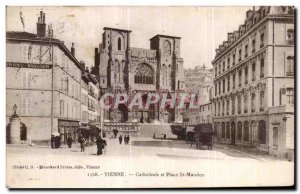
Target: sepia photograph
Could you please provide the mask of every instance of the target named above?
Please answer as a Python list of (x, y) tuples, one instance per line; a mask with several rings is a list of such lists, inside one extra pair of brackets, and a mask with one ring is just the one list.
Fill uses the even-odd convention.
[(295, 184), (295, 93), (295, 34), (296, 8), (292, 6), (18, 6), (6, 6), (5, 48), (6, 74), (6, 185), (7, 189), (34, 188), (154, 189), (169, 188), (237, 188), (254, 187), (258, 188), (279, 187), (292, 188)]

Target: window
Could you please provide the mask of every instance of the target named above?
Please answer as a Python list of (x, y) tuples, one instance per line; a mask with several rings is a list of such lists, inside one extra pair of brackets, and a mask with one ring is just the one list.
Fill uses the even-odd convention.
[(235, 98), (233, 96), (232, 101), (232, 115), (236, 114), (235, 113)]
[(227, 69), (229, 69), (230, 65), (230, 57), (228, 57), (227, 62)]
[(233, 54), (232, 66), (236, 65), (235, 64), (235, 54)]
[(256, 49), (256, 42), (255, 37), (252, 41), (252, 53), (254, 53)]
[(248, 84), (248, 67), (249, 66), (245, 67), (245, 84)]
[(240, 48), (239, 50), (239, 56), (238, 61), (241, 61), (242, 50)]
[(225, 101), (223, 99), (222, 104), (222, 116), (226, 115), (225, 114)]
[(248, 55), (248, 45), (245, 45), (245, 59)]
[(241, 114), (241, 96), (239, 94), (238, 99), (238, 114)]
[(235, 89), (236, 81), (235, 83), (236, 78), (236, 74), (234, 72), (233, 77), (233, 89)]
[(225, 93), (225, 79), (223, 79), (223, 93)]
[(223, 63), (223, 73), (225, 70), (225, 60)]
[(29, 96), (22, 95), (21, 100), (21, 111), (23, 115), (26, 115), (30, 113), (31, 111), (31, 98), (27, 97)]
[(227, 91), (231, 90), (230, 89), (230, 76), (228, 76), (227, 83)]
[(242, 140), (242, 122), (239, 121), (238, 123), (238, 127), (236, 128), (238, 128), (237, 137), (238, 140)]
[(227, 103), (226, 110), (227, 115), (229, 115), (229, 113), (230, 101), (231, 100), (227, 99)]
[(221, 74), (221, 64), (219, 64), (219, 74)]
[(255, 93), (252, 93), (251, 98), (251, 112), (255, 112)]
[(294, 44), (294, 29), (288, 29), (287, 32), (287, 44)]
[(22, 87), (25, 88), (31, 88), (32, 86), (32, 77), (31, 72), (27, 71), (23, 71), (22, 76), (23, 76), (22, 83)]
[(121, 38), (118, 38), (118, 50), (121, 50)]
[(248, 94), (244, 95), (244, 113), (247, 113), (248, 111), (248, 95), (246, 95)]
[(288, 104), (292, 104), (293, 106), (294, 102), (294, 88), (287, 88), (286, 91), (286, 96), (287, 102)]
[(135, 83), (142, 84), (152, 84), (154, 83), (154, 79), (153, 75), (154, 73), (152, 68), (148, 65), (144, 63), (140, 64), (137, 68), (135, 72), (135, 78), (134, 76)]
[(217, 83), (215, 83), (215, 97), (217, 94)]
[(217, 76), (217, 67), (215, 67), (215, 76)]
[(250, 122), (246, 121), (244, 123), (244, 141), (249, 142), (249, 123)]
[(274, 147), (278, 147), (278, 127), (273, 127), (273, 145)]
[(260, 48), (264, 47), (264, 34), (263, 32), (260, 36)]
[(261, 91), (260, 94), (260, 111), (264, 111), (264, 91)]
[(252, 65), (252, 81), (255, 81), (256, 77), (256, 65), (255, 61)]
[(263, 57), (260, 61), (260, 78), (263, 78), (264, 76), (264, 59)]
[(289, 76), (293, 76), (294, 74), (294, 56), (288, 56), (287, 59), (287, 70), (286, 75)]
[(64, 114), (64, 101), (62, 100), (60, 100), (60, 116), (63, 116)]
[(239, 70), (239, 88), (242, 84), (242, 70)]
[(219, 94), (221, 94), (221, 81), (219, 81)]

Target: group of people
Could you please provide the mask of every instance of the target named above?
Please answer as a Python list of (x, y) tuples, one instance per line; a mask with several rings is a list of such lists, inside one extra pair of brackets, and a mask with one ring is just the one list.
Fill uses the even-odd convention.
[[(124, 144), (128, 144), (130, 140), (130, 136), (128, 135), (124, 135)], [(119, 143), (122, 144), (123, 138), (121, 134), (119, 137)]]
[(54, 149), (58, 149), (60, 147), (61, 143), (61, 138), (62, 137), (58, 136), (51, 135), (51, 148)]

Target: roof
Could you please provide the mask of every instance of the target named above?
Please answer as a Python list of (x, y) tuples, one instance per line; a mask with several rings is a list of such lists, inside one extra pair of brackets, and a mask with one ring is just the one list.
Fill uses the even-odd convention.
[(19, 31), (7, 31), (6, 34), (6, 40), (20, 41), (27, 42), (34, 42), (41, 43), (54, 44), (58, 45), (65, 53), (65, 54), (69, 56), (71, 60), (75, 63), (80, 70), (84, 70), (82, 66), (76, 58), (72, 55), (70, 50), (65, 46), (63, 42), (58, 39), (46, 37), (37, 37), (37, 35), (32, 33)]
[(151, 40), (157, 37), (171, 38), (180, 39), (181, 39), (181, 37), (173, 36), (166, 35), (158, 34), (156, 35), (150, 39), (148, 40)]
[(108, 27), (104, 27), (103, 30), (111, 30), (118, 31), (127, 32), (131, 32), (133, 31), (122, 29), (114, 28)]

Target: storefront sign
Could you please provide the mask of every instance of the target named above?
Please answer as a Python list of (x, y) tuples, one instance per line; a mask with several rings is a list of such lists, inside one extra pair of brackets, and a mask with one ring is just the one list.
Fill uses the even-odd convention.
[(27, 68), (42, 69), (51, 69), (52, 67), (52, 65), (48, 64), (40, 64), (26, 63), (10, 62), (6, 62), (6, 67), (22, 68)]

